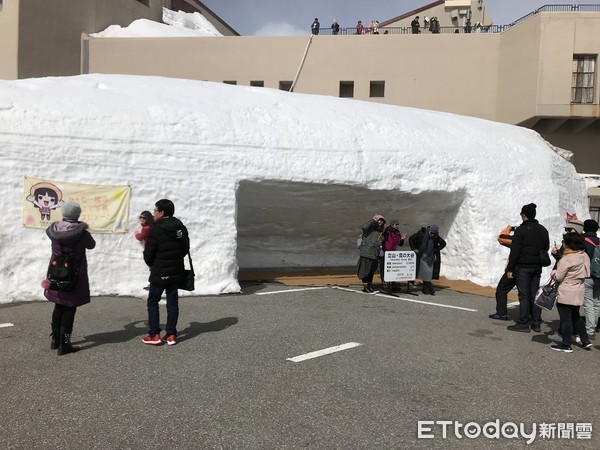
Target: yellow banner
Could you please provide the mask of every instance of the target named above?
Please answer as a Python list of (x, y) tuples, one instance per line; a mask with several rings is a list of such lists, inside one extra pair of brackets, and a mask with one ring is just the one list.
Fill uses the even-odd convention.
[(128, 184), (120, 186), (80, 184), (29, 177), (24, 177), (23, 214), (23, 226), (30, 228), (46, 228), (52, 222), (62, 220), (61, 207), (64, 202), (72, 201), (80, 204), (82, 212), (79, 220), (88, 223), (91, 232), (102, 233), (127, 233), (128, 216), (131, 188)]

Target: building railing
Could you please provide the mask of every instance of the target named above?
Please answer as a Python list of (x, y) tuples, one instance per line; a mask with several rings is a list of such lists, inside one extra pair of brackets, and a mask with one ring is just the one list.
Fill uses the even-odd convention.
[[(446, 27), (440, 27), (435, 33), (425, 28), (421, 27), (418, 34), (438, 34), (469, 33), (497, 33), (502, 31), (503, 26), (495, 25), (490, 26), (480, 27), (471, 26), (471, 31), (467, 31), (464, 27), (458, 27), (454, 26)], [(373, 33), (366, 28), (362, 34), (368, 35), (373, 34), (378, 34), (382, 35), (389, 34), (412, 34), (412, 30), (411, 27), (380, 27), (377, 33)], [(344, 28), (340, 28), (338, 35), (355, 35), (359, 34), (356, 27), (348, 27)], [(332, 28), (321, 28), (319, 35), (332, 35)]]
[[(586, 4), (578, 5), (566, 4), (564, 5), (545, 5), (518, 19), (507, 25), (494, 25), (477, 27), (473, 25), (470, 30), (463, 26), (439, 27), (439, 33), (434, 33), (427, 28), (423, 27), (419, 28), (419, 34), (436, 34), (489, 33), (501, 33), (514, 26), (542, 12), (600, 12), (600, 4)], [(379, 27), (377, 34), (412, 34), (412, 28), (408, 26), (406, 27)], [(338, 35), (358, 35), (356, 27), (340, 27)], [(320, 28), (320, 35), (333, 35), (332, 28)], [(365, 25), (363, 34), (373, 34), (369, 28)]]

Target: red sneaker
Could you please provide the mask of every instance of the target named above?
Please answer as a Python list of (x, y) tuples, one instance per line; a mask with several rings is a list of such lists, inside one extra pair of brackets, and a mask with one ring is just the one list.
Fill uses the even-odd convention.
[(167, 343), (169, 345), (176, 345), (176, 335), (174, 334), (169, 334), (164, 336), (163, 341)]
[(160, 337), (160, 334), (156, 334), (154, 335), (148, 335), (143, 337), (142, 340), (144, 344), (153, 345), (159, 345), (163, 342), (162, 341)]

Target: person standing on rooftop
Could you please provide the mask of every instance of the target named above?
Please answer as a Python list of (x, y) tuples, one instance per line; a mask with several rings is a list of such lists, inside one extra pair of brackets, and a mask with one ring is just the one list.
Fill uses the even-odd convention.
[(311, 26), (311, 30), (313, 35), (318, 35), (319, 33), (320, 28), (320, 24), (318, 20), (318, 18), (315, 18)]

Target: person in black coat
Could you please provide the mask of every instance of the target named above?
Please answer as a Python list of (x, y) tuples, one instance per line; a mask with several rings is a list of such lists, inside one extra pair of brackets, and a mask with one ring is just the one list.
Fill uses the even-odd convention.
[[(175, 208), (173, 202), (167, 199), (162, 199), (156, 202), (153, 214), (155, 223), (146, 241), (143, 254), (145, 263), (150, 267), (149, 290), (147, 304), (149, 333), (143, 339), (144, 344), (158, 345), (165, 341), (168, 345), (176, 345), (176, 327), (179, 313), (178, 302), (178, 286), (185, 278), (184, 258), (189, 252), (189, 238), (188, 231), (181, 221), (173, 216)], [(167, 322), (165, 328), (166, 335), (161, 339), (160, 332), (158, 303), (166, 290)]]
[(541, 332), (541, 308), (534, 304), (535, 294), (539, 288), (542, 269), (544, 264), (542, 260), (543, 252), (549, 263), (548, 251), (550, 247), (548, 230), (535, 219), (537, 206), (533, 203), (523, 206), (520, 214), (523, 221), (516, 229), (513, 236), (506, 272), (508, 278), (515, 278), (520, 306), (519, 321), (513, 326), (509, 326), (508, 330), (527, 332), (531, 329), (536, 332)]
[(417, 254), (417, 277), (422, 280), (423, 284), (422, 289), (423, 294), (435, 295), (435, 291), (432, 284), (432, 279), (439, 279), (439, 275), (441, 266), (441, 256), (440, 251), (447, 246), (445, 241), (439, 234), (439, 227), (436, 225), (432, 225), (427, 228), (423, 227), (409, 238), (409, 244), (411, 248)]
[(420, 27), (419, 16), (416, 16), (411, 22), (411, 30), (412, 34), (419, 34), (420, 32)]
[(318, 35), (320, 30), (320, 24), (318, 20), (318, 18), (315, 18), (311, 26), (311, 31), (313, 35)]

